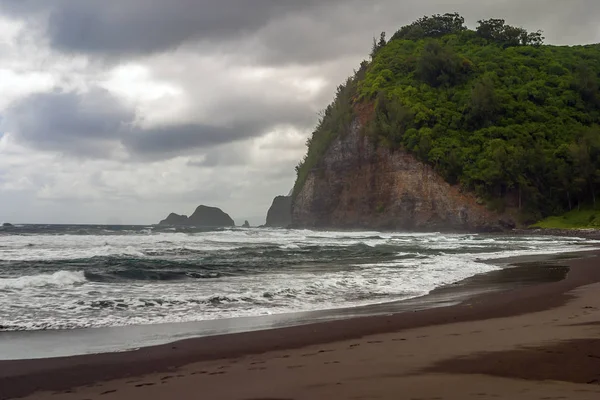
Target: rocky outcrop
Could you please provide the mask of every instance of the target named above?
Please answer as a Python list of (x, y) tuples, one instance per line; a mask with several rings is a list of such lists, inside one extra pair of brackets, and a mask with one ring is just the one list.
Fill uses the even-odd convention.
[(200, 205), (190, 217), (185, 216), (172, 213), (164, 220), (159, 223), (161, 225), (185, 225), (203, 227), (230, 227), (235, 226), (235, 224), (231, 217), (218, 208)]
[(434, 230), (453, 231), (461, 230), (482, 231), (501, 230), (515, 226), (513, 219), (492, 212), (478, 202), (475, 196), (461, 191), (459, 187), (450, 185), (428, 165), (421, 162), (404, 150), (391, 151), (380, 146), (376, 148), (360, 133), (362, 125), (356, 120), (349, 131), (334, 141), (317, 167), (310, 172), (301, 190), (295, 198), (292, 207), (292, 219), (294, 227), (351, 229), (355, 228), (430, 231)]
[(2, 226), (5, 227), (14, 227), (14, 225), (10, 223), (3, 223)]
[(185, 215), (179, 215), (175, 213), (171, 213), (165, 220), (160, 221), (159, 225), (188, 225), (188, 217)]
[(244, 228), (250, 228), (250, 225), (248, 221), (246, 219), (244, 223), (242, 226)]
[(268, 210), (265, 227), (289, 227), (292, 222), (292, 200), (291, 196), (278, 196), (275, 197), (271, 206)]
[(221, 227), (228, 227), (235, 226), (235, 223), (231, 217), (220, 209), (215, 207), (211, 207), (200, 205), (195, 211), (188, 219), (190, 224), (196, 226)]

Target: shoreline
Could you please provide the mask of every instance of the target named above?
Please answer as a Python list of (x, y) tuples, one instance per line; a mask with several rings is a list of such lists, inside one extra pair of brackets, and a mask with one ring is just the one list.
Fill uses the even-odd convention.
[(510, 233), (517, 235), (533, 235), (548, 236), (571, 237), (576, 237), (591, 240), (600, 240), (600, 229), (590, 228), (570, 228), (566, 229), (552, 228), (524, 228), (522, 229), (515, 229)]
[(486, 293), (511, 289), (521, 286), (533, 285), (563, 279), (568, 271), (554, 272), (540, 266), (565, 257), (568, 259), (586, 255), (592, 249), (563, 253), (550, 253), (494, 259), (478, 260), (482, 263), (499, 266), (500, 269), (474, 275), (459, 281), (438, 287), (425, 294), (409, 298), (355, 306), (258, 316), (248, 316), (200, 321), (180, 322), (151, 325), (131, 325), (63, 330), (9, 331), (0, 332), (0, 361), (9, 361), (59, 358), (138, 350), (150, 347), (166, 345), (183, 340), (284, 328), (348, 319), (412, 312), (428, 309), (455, 305), (471, 297)]
[(24, 396), (38, 391), (65, 390), (98, 382), (135, 377), (158, 372), (165, 372), (197, 362), (228, 359), (273, 351), (296, 349), (308, 346), (332, 343), (374, 335), (453, 323), (511, 317), (551, 309), (565, 304), (572, 296), (569, 291), (579, 287), (600, 281), (600, 269), (596, 268), (600, 250), (586, 252), (586, 257), (569, 260), (559, 260), (560, 265), (568, 265), (571, 269), (564, 280), (496, 292), (479, 294), (456, 305), (388, 315), (367, 316), (275, 329), (190, 339), (126, 352), (31, 360), (0, 361), (0, 399)]

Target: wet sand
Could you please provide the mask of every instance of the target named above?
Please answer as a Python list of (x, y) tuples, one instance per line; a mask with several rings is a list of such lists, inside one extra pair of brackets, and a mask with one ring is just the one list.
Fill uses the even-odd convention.
[(486, 398), (539, 399), (543, 398), (600, 399), (600, 295), (600, 253), (595, 252), (582, 259), (559, 262), (571, 268), (565, 280), (479, 295), (455, 306), (381, 316), (363, 317), (280, 329), (194, 339), (129, 352), (51, 359), (0, 362), (0, 398), (23, 396), (33, 399), (359, 399), (444, 399)]

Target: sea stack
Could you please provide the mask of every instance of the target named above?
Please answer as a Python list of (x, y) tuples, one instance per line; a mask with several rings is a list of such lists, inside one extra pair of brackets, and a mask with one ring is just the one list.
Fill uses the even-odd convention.
[(268, 211), (265, 227), (277, 227), (286, 228), (290, 226), (292, 222), (292, 196), (278, 196), (275, 197), (271, 206)]
[(219, 227), (230, 227), (235, 226), (235, 223), (231, 217), (220, 209), (219, 208), (200, 205), (195, 211), (188, 219), (189, 224), (196, 226)]
[(248, 221), (246, 219), (244, 223), (242, 226), (244, 228), (250, 228), (250, 225)]
[(180, 215), (172, 213), (164, 220), (160, 221), (159, 225), (189, 226), (206, 227), (231, 227), (235, 226), (235, 222), (231, 218), (231, 217), (220, 209), (219, 208), (200, 205), (191, 216)]
[(185, 215), (179, 215), (175, 213), (171, 213), (165, 220), (160, 221), (159, 225), (188, 225), (188, 217)]

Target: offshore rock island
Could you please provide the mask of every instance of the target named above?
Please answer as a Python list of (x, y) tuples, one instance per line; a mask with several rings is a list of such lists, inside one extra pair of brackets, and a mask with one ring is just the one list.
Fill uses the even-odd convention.
[(219, 208), (200, 205), (190, 217), (183, 215), (172, 213), (164, 220), (160, 221), (159, 225), (184, 226), (209, 227), (231, 227), (235, 226), (235, 223), (231, 217), (220, 209)]
[(387, 41), (384, 33), (373, 45), (370, 61), (363, 61), (355, 74), (338, 87), (335, 99), (324, 111), (317, 127), (307, 142), (308, 153), (296, 168), (297, 177), (292, 196), (292, 223), (293, 227), (490, 231), (525, 226), (550, 216), (595, 205), (600, 181), (600, 96), (599, 91), (600, 45), (566, 47), (544, 45), (542, 34), (511, 26), (499, 19), (482, 20), (475, 30), (468, 29), (459, 14), (446, 14), (423, 18), (400, 29)]

